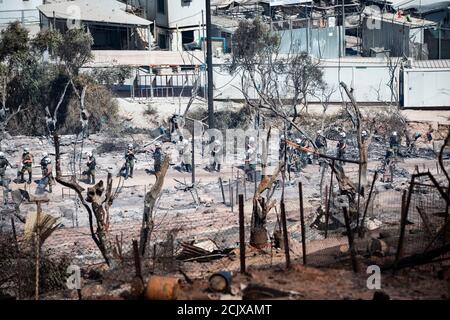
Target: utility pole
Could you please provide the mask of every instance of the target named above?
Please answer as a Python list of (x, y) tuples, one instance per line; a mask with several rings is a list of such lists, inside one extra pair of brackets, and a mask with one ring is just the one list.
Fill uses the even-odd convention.
[(209, 129), (215, 128), (214, 119), (214, 103), (213, 98), (214, 100), (213, 93), (213, 73), (212, 48), (212, 44), (211, 39), (212, 41), (211, 10), (211, 0), (206, 0), (206, 25), (207, 37), (206, 41), (207, 47), (207, 67), (208, 89), (207, 101), (208, 103), (208, 123)]
[(345, 0), (342, 0), (342, 24), (343, 32), (342, 30), (343, 36), (343, 48), (342, 57), (345, 57), (346, 53), (346, 29), (345, 22), (346, 18), (345, 13)]

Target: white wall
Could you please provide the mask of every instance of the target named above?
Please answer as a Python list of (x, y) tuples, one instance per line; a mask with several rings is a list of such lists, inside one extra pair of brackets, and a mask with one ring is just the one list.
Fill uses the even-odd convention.
[(192, 0), (189, 2), (185, 2), (182, 0), (167, 0), (168, 10), (168, 28), (175, 28), (178, 26), (179, 28), (193, 26), (198, 26), (202, 21), (202, 10), (205, 11), (205, 0)]
[[(0, 25), (9, 23), (17, 20), (22, 21), (22, 17), (25, 23), (39, 23), (39, 16), (38, 11), (36, 7), (43, 4), (43, 0), (31, 0), (27, 1), (19, 0), (0, 0)], [(33, 10), (31, 11), (24, 11), (22, 14), (21, 10)]]
[[(348, 86), (353, 88), (355, 99), (359, 102), (377, 103), (378, 102), (390, 102), (391, 98), (391, 92), (388, 86), (389, 74), (389, 68), (383, 65), (353, 66), (349, 66), (323, 65), (322, 69), (324, 73), (323, 77), (329, 88), (334, 88), (335, 91), (331, 98), (330, 102), (341, 102), (342, 100), (339, 88), (339, 82), (345, 82)], [(214, 93), (215, 99), (245, 99), (240, 89), (242, 87), (240, 75), (229, 75), (227, 71), (222, 69), (219, 65), (214, 68), (214, 81), (216, 89)], [(255, 91), (249, 84), (248, 89), (250, 97), (256, 97)], [(316, 99), (310, 98), (311, 102)], [(446, 83), (450, 83), (449, 79)]]
[(450, 69), (406, 69), (404, 73), (404, 107), (450, 107)]
[(201, 11), (205, 11), (205, 0), (191, 0), (190, 2), (181, 0), (165, 0), (165, 5), (166, 9), (165, 14), (158, 13), (157, 6), (157, 0), (133, 0), (132, 3), (136, 5), (140, 5), (146, 9), (147, 19), (152, 21), (156, 20), (157, 25), (168, 28), (177, 28), (175, 27), (181, 28), (193, 26), (197, 26), (202, 20)]

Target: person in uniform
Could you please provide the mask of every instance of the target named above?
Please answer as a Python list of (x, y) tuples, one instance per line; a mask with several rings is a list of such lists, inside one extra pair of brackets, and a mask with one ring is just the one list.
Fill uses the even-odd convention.
[(398, 155), (399, 147), (400, 143), (398, 135), (396, 131), (393, 131), (390, 137), (389, 142), (389, 148), (390, 148), (392, 152), (392, 156), (395, 157)]
[(96, 160), (92, 152), (89, 152), (87, 155), (88, 157), (86, 165), (87, 165), (86, 175), (87, 175), (88, 184), (95, 184), (96, 162)]
[(211, 154), (212, 163), (212, 167), (211, 170), (214, 171), (220, 172), (221, 168), (222, 160), (222, 154), (223, 156), (222, 149), (222, 145), (220, 140), (216, 139), (215, 139), (213, 143)]
[(186, 172), (192, 172), (192, 152), (191, 141), (184, 139), (183, 144), (182, 162), (184, 166)]
[(0, 186), (2, 186), (3, 190), (3, 202), (5, 206), (8, 202), (8, 195), (11, 190), (10, 191), (9, 184), (9, 180), (6, 176), (6, 170), (8, 166), (12, 167), (8, 160), (6, 158), (4, 153), (0, 151)]
[(132, 144), (129, 144), (126, 152), (125, 153), (125, 162), (126, 160), (125, 167), (125, 179), (128, 179), (128, 177), (133, 178), (133, 174), (135, 161), (135, 156), (134, 149)]
[(154, 167), (154, 172), (155, 174), (160, 172), (163, 159), (162, 147), (160, 142), (157, 142), (155, 145), (155, 150), (153, 151)]
[(40, 163), (41, 167), (42, 174), (41, 183), (40, 183), (42, 188), (45, 189), (48, 185), (49, 189), (49, 193), (52, 193), (53, 177), (51, 160), (47, 153), (45, 151), (44, 153)]
[[(336, 154), (337, 158), (341, 159), (345, 159), (346, 150), (347, 148), (346, 137), (346, 133), (342, 131), (340, 134), (340, 138), (337, 144), (337, 152)], [(344, 165), (344, 162), (341, 161), (341, 165)]]
[(28, 184), (31, 184), (32, 180), (32, 173), (33, 157), (28, 148), (24, 148), (24, 151), (22, 155), (22, 166), (21, 170), (18, 173), (18, 179), (19, 177), (21, 183), (25, 182), (24, 177), (25, 172), (28, 172)]

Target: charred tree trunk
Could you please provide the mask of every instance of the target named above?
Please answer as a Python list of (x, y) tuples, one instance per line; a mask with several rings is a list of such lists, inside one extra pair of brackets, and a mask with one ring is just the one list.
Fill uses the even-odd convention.
[[(276, 204), (276, 201), (270, 201), (275, 191), (275, 181), (277, 180), (282, 168), (283, 168), (284, 164), (280, 164), (271, 177), (265, 176), (262, 179), (255, 193), (253, 200), (253, 207), (251, 223), (250, 242), (251, 245), (258, 248), (265, 246), (268, 240), (267, 236), (266, 221), (267, 215)], [(267, 191), (267, 198), (262, 197), (262, 193)]]
[[(56, 168), (56, 175), (55, 180), (62, 185), (71, 189), (74, 190), (88, 214), (91, 236), (109, 267), (114, 269), (119, 264), (120, 259), (114, 255), (114, 250), (109, 232), (109, 209), (114, 200), (111, 193), (112, 187), (112, 174), (108, 174), (106, 193), (103, 198), (104, 191), (103, 182), (102, 180), (93, 187), (88, 188), (86, 199), (83, 195), (85, 189), (78, 184), (75, 176), (69, 177), (71, 178), (63, 177), (61, 168), (60, 149), (59, 135), (55, 133), (53, 136), (54, 139)], [(98, 228), (94, 229), (94, 217)]]
[(369, 138), (363, 141), (361, 132), (363, 131), (361, 127), (362, 123), (362, 116), (358, 106), (352, 92), (348, 89), (347, 85), (343, 82), (340, 83), (349, 98), (354, 110), (352, 113), (349, 112), (357, 132), (357, 139), (358, 145), (359, 159), (361, 163), (361, 186), (358, 186), (359, 189), (361, 189), (367, 185), (367, 170), (368, 150)]
[(144, 256), (147, 244), (151, 236), (154, 226), (153, 216), (153, 212), (155, 204), (161, 193), (164, 182), (165, 176), (167, 172), (169, 165), (170, 159), (166, 156), (161, 167), (160, 172), (156, 174), (156, 181), (149, 192), (145, 195), (144, 210), (141, 230), (140, 233), (140, 238), (139, 251), (142, 256)]

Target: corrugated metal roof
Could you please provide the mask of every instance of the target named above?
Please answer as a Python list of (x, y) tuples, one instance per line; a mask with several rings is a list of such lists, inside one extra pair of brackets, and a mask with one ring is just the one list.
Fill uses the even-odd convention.
[(155, 66), (168, 65), (173, 66), (192, 65), (196, 66), (203, 65), (204, 55), (202, 51), (185, 51), (181, 52), (173, 51), (151, 51), (111, 50), (93, 50), (94, 60), (86, 65), (89, 67), (102, 67), (114, 65), (139, 66)]
[[(425, 12), (433, 10), (437, 10), (442, 8), (449, 7), (450, 1), (423, 0), (388, 0), (387, 2), (391, 4), (393, 8), (406, 10), (411, 9), (415, 9), (421, 12)], [(377, 1), (380, 2), (385, 2), (383, 1)]]
[(213, 15), (211, 18), (212, 24), (215, 25), (228, 29), (234, 29), (238, 27), (239, 25), (239, 19), (229, 17), (225, 16), (219, 16)]
[(105, 0), (75, 0), (73, 1), (52, 3), (38, 6), (38, 10), (44, 14), (47, 18), (68, 19), (77, 19), (82, 21), (99, 22), (114, 24), (148, 26), (152, 24), (152, 22), (129, 13), (125, 12), (125, 5), (117, 1)]
[(380, 15), (378, 15), (374, 14), (370, 15), (370, 19), (381, 20), (384, 22), (389, 22), (395, 24), (405, 25), (411, 28), (417, 28), (435, 26), (437, 25), (437, 23), (429, 20), (416, 18), (414, 17), (409, 16), (399, 15), (395, 13), (387, 13), (387, 12)]
[(432, 69), (445, 68), (449, 68), (450, 70), (450, 59), (443, 59), (441, 60), (416, 60), (411, 62), (411, 67), (414, 68), (427, 68)]

